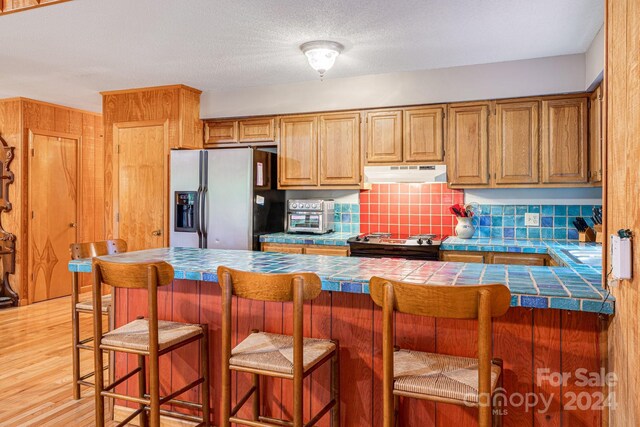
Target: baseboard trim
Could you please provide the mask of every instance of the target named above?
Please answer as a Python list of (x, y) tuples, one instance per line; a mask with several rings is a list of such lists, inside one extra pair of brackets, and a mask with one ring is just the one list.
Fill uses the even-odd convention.
[[(161, 427), (192, 427), (198, 424), (189, 421), (172, 418), (165, 416), (161, 416)], [(114, 406), (114, 421), (121, 422), (133, 413), (135, 409), (118, 405)], [(140, 426), (139, 421), (137, 416), (127, 425)]]

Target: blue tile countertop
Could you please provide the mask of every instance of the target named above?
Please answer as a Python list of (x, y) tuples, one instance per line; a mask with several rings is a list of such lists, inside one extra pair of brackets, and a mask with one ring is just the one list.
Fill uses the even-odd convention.
[[(324, 290), (340, 292), (369, 293), (368, 281), (372, 276), (377, 275), (392, 279), (417, 283), (461, 286), (471, 284), (504, 283), (512, 290), (512, 306), (551, 308), (612, 314), (615, 308), (612, 298), (605, 300), (605, 291), (599, 288), (599, 275), (579, 272), (567, 267), (539, 267), (508, 265), (498, 265), (393, 259), (382, 259), (291, 254), (264, 252), (186, 248), (162, 248), (108, 256), (103, 258), (125, 262), (139, 262), (153, 260), (165, 260), (175, 268), (175, 278), (213, 282), (217, 281), (216, 269), (220, 264), (241, 270), (276, 273), (302, 271), (314, 272), (321, 277)], [(91, 260), (70, 261), (68, 270), (78, 272), (91, 272)]]
[(278, 233), (266, 234), (260, 236), (260, 242), (272, 243), (295, 244), (333, 245), (336, 246), (348, 246), (347, 239), (358, 234), (359, 233), (341, 232), (331, 232), (333, 233), (319, 234), (298, 234)]

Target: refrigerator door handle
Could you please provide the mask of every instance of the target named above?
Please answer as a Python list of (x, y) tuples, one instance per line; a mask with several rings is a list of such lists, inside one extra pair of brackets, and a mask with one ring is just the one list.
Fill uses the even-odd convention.
[(202, 241), (203, 240), (202, 248), (207, 248), (207, 226), (206, 221), (208, 217), (207, 189), (205, 188), (202, 192), (201, 216)]
[(201, 203), (202, 193), (202, 189), (200, 185), (197, 190), (196, 200), (196, 204), (195, 209), (196, 209), (195, 222), (195, 226), (198, 237), (199, 248), (202, 244), (202, 230), (200, 220), (202, 206)]

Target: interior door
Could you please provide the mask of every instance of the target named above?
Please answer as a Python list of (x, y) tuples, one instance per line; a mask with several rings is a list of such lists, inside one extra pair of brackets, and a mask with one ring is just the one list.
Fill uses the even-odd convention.
[(64, 134), (34, 132), (30, 133), (29, 179), (29, 203), (30, 209), (28, 233), (29, 237), (28, 261), (29, 279), (29, 302), (36, 302), (71, 294), (71, 274), (66, 267), (70, 259), (69, 246), (77, 240), (78, 152), (79, 138)]
[(168, 245), (167, 219), (166, 211), (168, 204), (167, 138), (168, 134), (167, 123), (163, 121), (139, 122), (121, 123), (114, 125), (114, 166), (115, 210), (116, 216), (114, 226), (115, 237), (127, 240), (129, 251), (157, 248)]

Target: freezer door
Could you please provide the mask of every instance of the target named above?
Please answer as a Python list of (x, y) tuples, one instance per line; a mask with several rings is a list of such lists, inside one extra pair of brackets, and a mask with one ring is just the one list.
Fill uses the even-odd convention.
[[(175, 216), (176, 206), (176, 192), (191, 191), (196, 191), (200, 195), (199, 188), (202, 187), (200, 178), (201, 174), (200, 161), (203, 151), (197, 150), (170, 150), (170, 194), (169, 198), (170, 202), (170, 246), (177, 247), (199, 247), (199, 232), (184, 232), (176, 231), (176, 220)], [(196, 229), (199, 230), (199, 200), (196, 200)]]
[(253, 150), (249, 148), (233, 149), (207, 150), (208, 164), (206, 173), (208, 185), (204, 193), (205, 219), (204, 230), (207, 237), (207, 249), (243, 249), (248, 250), (252, 249), (253, 167)]

